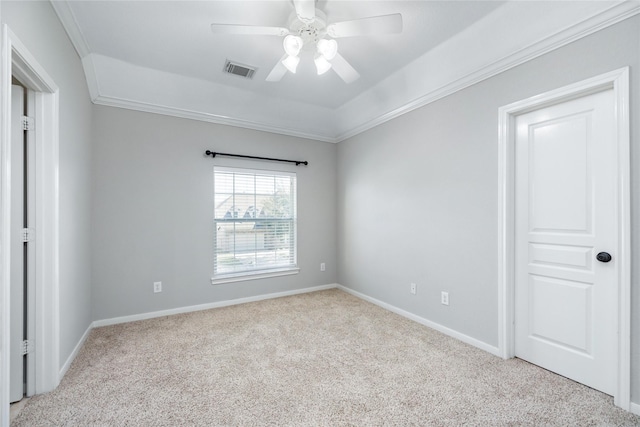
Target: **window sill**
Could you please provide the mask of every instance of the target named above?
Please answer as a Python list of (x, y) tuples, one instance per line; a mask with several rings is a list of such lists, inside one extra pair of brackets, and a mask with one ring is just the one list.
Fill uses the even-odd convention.
[(226, 275), (223, 275), (211, 278), (211, 284), (214, 285), (237, 282), (269, 278), (290, 275), (298, 274), (300, 269), (296, 267), (292, 268), (288, 268), (268, 271), (269, 272), (258, 272), (252, 273), (250, 272)]

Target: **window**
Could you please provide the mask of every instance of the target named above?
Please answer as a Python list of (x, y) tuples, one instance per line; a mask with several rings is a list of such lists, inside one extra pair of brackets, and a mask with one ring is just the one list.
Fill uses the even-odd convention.
[[(296, 245), (296, 175), (292, 173), (214, 167), (215, 211), (214, 215), (215, 231), (214, 274), (213, 283), (231, 281), (297, 272)], [(254, 274), (258, 277), (246, 277)]]

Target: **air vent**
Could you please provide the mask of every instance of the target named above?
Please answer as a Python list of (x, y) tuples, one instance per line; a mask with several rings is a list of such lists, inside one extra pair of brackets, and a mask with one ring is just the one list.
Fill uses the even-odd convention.
[(227, 60), (225, 64), (224, 71), (231, 74), (250, 79), (252, 78), (257, 68), (254, 68)]

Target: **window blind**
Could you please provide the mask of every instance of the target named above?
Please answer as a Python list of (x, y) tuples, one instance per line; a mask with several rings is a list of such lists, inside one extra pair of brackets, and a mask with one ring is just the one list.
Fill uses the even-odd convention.
[(214, 277), (230, 275), (256, 274), (278, 269), (295, 268), (297, 263), (296, 252), (297, 209), (296, 202), (296, 175), (291, 173), (215, 167), (214, 172), (215, 211), (214, 215), (215, 229)]

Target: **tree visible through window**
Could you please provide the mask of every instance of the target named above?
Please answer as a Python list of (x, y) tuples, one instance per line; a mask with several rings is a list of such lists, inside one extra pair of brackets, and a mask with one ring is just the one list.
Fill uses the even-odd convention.
[(224, 168), (216, 167), (214, 171), (215, 212), (214, 216), (215, 234), (214, 276), (249, 274), (296, 267), (296, 177), (293, 173)]

